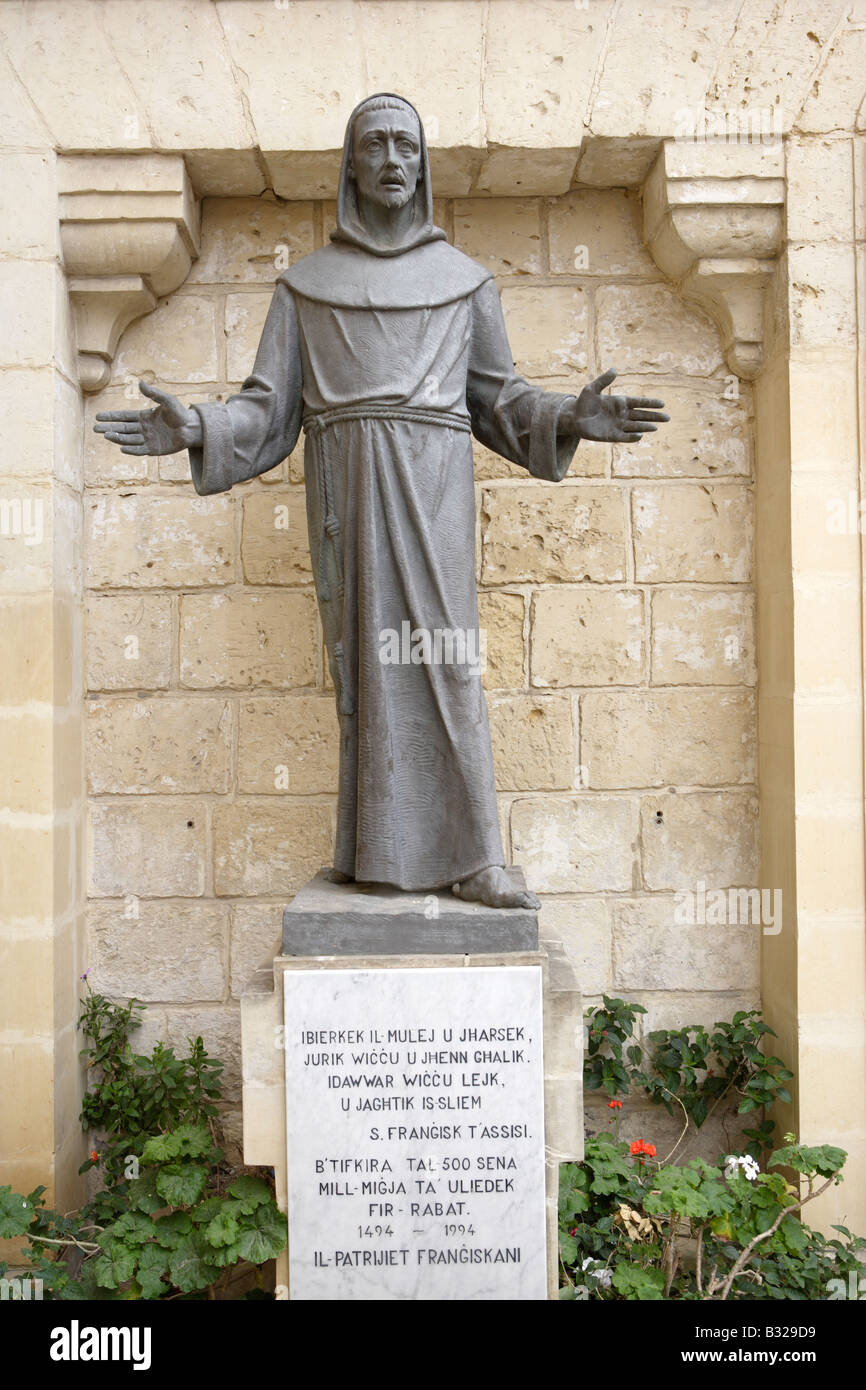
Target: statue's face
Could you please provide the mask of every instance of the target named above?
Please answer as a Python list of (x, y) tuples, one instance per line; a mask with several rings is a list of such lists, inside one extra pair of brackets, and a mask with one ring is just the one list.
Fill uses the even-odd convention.
[(401, 208), (409, 202), (415, 191), (421, 163), (421, 141), (418, 121), (410, 111), (403, 109), (365, 111), (356, 120), (353, 133), (352, 170), (360, 196), (384, 208)]

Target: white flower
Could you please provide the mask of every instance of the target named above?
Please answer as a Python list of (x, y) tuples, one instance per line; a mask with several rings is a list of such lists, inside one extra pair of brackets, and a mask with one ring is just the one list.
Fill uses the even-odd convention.
[(599, 1263), (591, 1257), (587, 1257), (583, 1262), (581, 1266), (582, 1271), (588, 1271), (588, 1276), (597, 1280), (603, 1287), (608, 1288), (611, 1286), (612, 1278), (612, 1271), (603, 1265), (595, 1269), (590, 1269), (589, 1266)]
[(744, 1176), (749, 1181), (754, 1181), (760, 1172), (759, 1166), (754, 1158), (749, 1155), (738, 1156), (728, 1155), (725, 1160), (724, 1177), (729, 1180), (735, 1177), (740, 1169)]

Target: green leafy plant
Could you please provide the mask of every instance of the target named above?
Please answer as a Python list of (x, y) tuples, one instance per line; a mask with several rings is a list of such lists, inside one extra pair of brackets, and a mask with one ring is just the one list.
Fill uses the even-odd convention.
[(772, 1146), (774, 1126), (766, 1111), (776, 1100), (789, 1102), (791, 1098), (786, 1084), (794, 1075), (779, 1057), (762, 1052), (763, 1039), (776, 1036), (757, 1011), (738, 1011), (731, 1021), (715, 1022), (711, 1031), (700, 1025), (690, 1025), (678, 1030), (655, 1030), (648, 1037), (651, 1049), (646, 1067), (644, 1050), (635, 1038), (636, 1015), (647, 1012), (641, 1006), (604, 995), (602, 1006), (587, 1011), (588, 1035), (583, 1080), (587, 1090), (603, 1089), (612, 1097), (628, 1094), (632, 1087), (641, 1087), (653, 1102), (661, 1105), (672, 1115), (678, 1106), (687, 1121), (699, 1128), (721, 1104), (736, 1105), (737, 1114), (757, 1112), (755, 1127), (745, 1130), (749, 1152), (758, 1159), (766, 1155)]
[(762, 1112), (757, 1126), (744, 1132), (749, 1140), (747, 1151), (759, 1159), (771, 1146), (775, 1126), (765, 1111), (776, 1101), (791, 1102), (786, 1083), (794, 1076), (779, 1057), (761, 1052), (762, 1039), (776, 1036), (757, 1011), (738, 1011), (730, 1022), (716, 1022), (711, 1032), (697, 1024), (675, 1031), (655, 1031), (648, 1036), (653, 1046), (650, 1072), (635, 1071), (634, 1081), (643, 1087), (651, 1099), (663, 1105), (671, 1115), (676, 1101), (699, 1129), (718, 1106), (729, 1099), (737, 1099), (737, 1113)]
[(201, 1038), (189, 1039), (189, 1055), (181, 1058), (158, 1042), (149, 1056), (132, 1052), (128, 1037), (140, 1024), (143, 1006), (134, 1000), (120, 1006), (87, 989), (79, 1022), (87, 1043), (81, 1054), (87, 1060), (91, 1083), (82, 1106), (81, 1125), (96, 1132), (98, 1145), (80, 1171), (100, 1167), (105, 1186), (78, 1212), (63, 1215), (44, 1206), (44, 1186), (25, 1197), (0, 1187), (0, 1237), (24, 1236), (29, 1244), (23, 1252), (43, 1284), (43, 1297), (60, 1300), (218, 1297), (240, 1260), (259, 1267), (286, 1246), (286, 1220), (274, 1201), (271, 1185), (259, 1175), (231, 1170), (218, 1143), (218, 1107), (222, 1063), (208, 1056)]
[[(774, 1125), (767, 1111), (777, 1101), (791, 1101), (787, 1084), (793, 1075), (781, 1058), (764, 1051), (767, 1040), (775, 1036), (758, 1011), (741, 1011), (708, 1029), (699, 1025), (650, 1032), (646, 1052), (635, 1033), (642, 1006), (604, 995), (601, 1006), (588, 1010), (584, 1078), (586, 1090), (607, 1092), (616, 1133), (587, 1140), (585, 1161), (561, 1168), (560, 1205), (560, 1251), (563, 1273), (563, 1296), (631, 1299), (826, 1298), (829, 1281), (859, 1274), (866, 1242), (841, 1226), (830, 1239), (801, 1221), (802, 1207), (840, 1177), (846, 1154), (833, 1146), (801, 1146), (789, 1135), (783, 1147), (772, 1152)], [(699, 1157), (678, 1165), (669, 1163), (691, 1124), (699, 1130), (719, 1107), (756, 1117), (742, 1155), (726, 1155), (714, 1165)], [(638, 1139), (630, 1145), (619, 1142), (619, 1117), (626, 1098), (636, 1090), (685, 1121), (680, 1139), (666, 1161), (657, 1163), (655, 1146)]]
[(589, 1091), (604, 1089), (610, 1097), (628, 1094), (635, 1068), (639, 1067), (642, 1059), (642, 1049), (633, 1037), (637, 1015), (646, 1013), (646, 1009), (638, 1004), (629, 1004), (624, 1000), (603, 995), (603, 1005), (586, 1011), (587, 1035), (584, 1065), (584, 1088)]
[(141, 1175), (129, 1185), (129, 1210), (99, 1233), (93, 1275), (98, 1287), (127, 1293), (129, 1297), (158, 1298), (173, 1294), (190, 1294), (213, 1287), (226, 1268), (244, 1259), (257, 1266), (276, 1256), (286, 1244), (286, 1220), (277, 1208), (267, 1183), (257, 1176), (238, 1175), (222, 1193), (212, 1180), (222, 1152), (214, 1148), (207, 1127), (185, 1123), (171, 1133), (150, 1138), (143, 1148)]
[[(208, 1056), (200, 1038), (189, 1039), (189, 1056), (178, 1058), (172, 1049), (157, 1042), (150, 1056), (133, 1053), (128, 1034), (140, 1026), (143, 1005), (132, 999), (127, 1005), (117, 1005), (88, 989), (78, 1022), (87, 1042), (80, 1055), (86, 1060), (91, 1084), (83, 1099), (81, 1122), (84, 1128), (94, 1131), (98, 1145), (80, 1171), (100, 1166), (114, 1209), (120, 1210), (125, 1191), (122, 1182), (137, 1166), (129, 1161), (139, 1159), (149, 1135), (169, 1131), (184, 1123), (212, 1123), (217, 1114), (222, 1063)], [(110, 1213), (103, 1202), (102, 1216)]]
[[(859, 1273), (866, 1241), (837, 1226), (841, 1239), (825, 1237), (799, 1220), (802, 1208), (840, 1178), (846, 1154), (834, 1146), (803, 1146), (791, 1141), (772, 1154), (765, 1172), (750, 1158), (728, 1157), (713, 1165), (698, 1157), (683, 1165), (654, 1165), (645, 1157), (653, 1148), (638, 1141), (630, 1146), (605, 1136), (588, 1140), (585, 1161), (561, 1168), (560, 1205), (560, 1255), (563, 1274), (562, 1297), (657, 1300), (668, 1298), (700, 1300), (826, 1298), (829, 1281)], [(785, 1175), (791, 1170), (799, 1176), (796, 1188)]]
[[(64, 1217), (41, 1207), (42, 1188), (25, 1198), (0, 1188), (0, 1229), (11, 1235), (25, 1235), (29, 1242), (28, 1257), (53, 1298), (152, 1299), (207, 1293), (215, 1298), (230, 1269), (241, 1259), (258, 1266), (275, 1257), (286, 1244), (286, 1220), (275, 1204), (269, 1185), (257, 1175), (238, 1175), (222, 1193), (214, 1180), (221, 1151), (214, 1149), (207, 1127), (185, 1124), (169, 1135), (153, 1137), (144, 1147), (142, 1173), (128, 1186), (126, 1211), (105, 1227)], [(75, 1267), (57, 1258), (57, 1246), (82, 1254)]]

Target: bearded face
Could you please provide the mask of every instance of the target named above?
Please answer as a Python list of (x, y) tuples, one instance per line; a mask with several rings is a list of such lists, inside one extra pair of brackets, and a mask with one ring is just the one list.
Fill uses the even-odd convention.
[(418, 120), (407, 107), (363, 112), (356, 120), (353, 136), (351, 172), (355, 180), (359, 197), (383, 208), (398, 209), (406, 205), (414, 195), (421, 163), (421, 140)]

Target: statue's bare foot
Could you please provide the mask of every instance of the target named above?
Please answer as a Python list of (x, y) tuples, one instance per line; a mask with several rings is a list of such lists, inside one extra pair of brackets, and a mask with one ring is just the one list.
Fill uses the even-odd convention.
[(453, 885), (452, 890), (455, 895), (466, 901), (479, 901), (490, 907), (497, 908), (524, 908), (535, 909), (540, 908), (541, 904), (537, 896), (528, 890), (516, 888), (503, 867), (493, 866), (484, 869), (459, 883)]
[(354, 882), (353, 876), (344, 873), (336, 868), (330, 867), (324, 871), (324, 876), (327, 881), (336, 884), (344, 884)]

